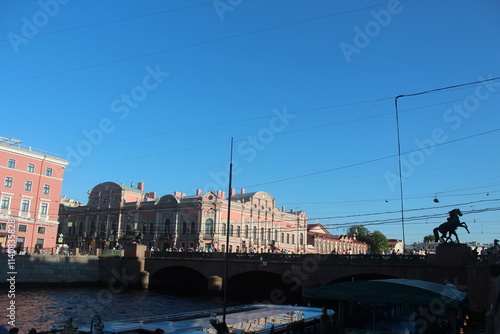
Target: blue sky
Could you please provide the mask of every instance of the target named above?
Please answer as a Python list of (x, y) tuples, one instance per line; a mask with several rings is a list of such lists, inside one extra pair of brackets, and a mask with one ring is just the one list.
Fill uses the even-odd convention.
[[(496, 1), (366, 1), (230, 0), (114, 1), (43, 0), (0, 2), (0, 53), (1, 136), (23, 140), (23, 144), (58, 154), (71, 161), (64, 179), (63, 195), (86, 203), (88, 190), (104, 181), (128, 184), (144, 181), (146, 190), (162, 195), (178, 191), (191, 195), (197, 190), (226, 190), (231, 137), (233, 141), (233, 187), (251, 192), (266, 191), (277, 200), (277, 207), (305, 211), (312, 222), (323, 223), (333, 234), (342, 234), (352, 224), (364, 224), (370, 231), (379, 230), (389, 238), (403, 238), (398, 170), (398, 145), (394, 97), (500, 77), (500, 3)], [(403, 190), (404, 230), (406, 243), (420, 241), (445, 219), (446, 213), (457, 206), (465, 213), (461, 220), (468, 223), (471, 234), (459, 229), (460, 240), (490, 243), (499, 236), (500, 180), (499, 131), (500, 79), (398, 99)]]

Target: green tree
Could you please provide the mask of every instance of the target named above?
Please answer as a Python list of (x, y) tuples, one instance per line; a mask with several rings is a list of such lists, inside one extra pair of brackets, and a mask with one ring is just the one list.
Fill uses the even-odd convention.
[(364, 241), (369, 244), (370, 248), (372, 254), (384, 254), (388, 252), (389, 251), (389, 247), (387, 239), (385, 235), (379, 231), (375, 231), (369, 235), (367, 241)]
[(371, 254), (383, 254), (389, 251), (389, 247), (388, 242), (386, 236), (379, 231), (375, 231), (372, 233), (366, 228), (362, 225), (354, 225), (347, 230), (347, 235), (351, 237), (355, 235), (357, 240), (367, 243), (369, 246)]
[(351, 237), (355, 236), (356, 234), (356, 238), (361, 241), (365, 241), (362, 239), (366, 239), (370, 233), (370, 231), (362, 225), (353, 225), (355, 226), (351, 226), (347, 231), (347, 235)]
[(424, 236), (423, 241), (425, 243), (427, 243), (434, 242), (435, 238), (434, 235), (430, 234), (431, 235)]

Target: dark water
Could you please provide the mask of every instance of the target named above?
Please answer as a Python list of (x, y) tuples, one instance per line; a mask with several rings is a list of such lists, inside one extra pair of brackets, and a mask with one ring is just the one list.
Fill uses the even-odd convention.
[(48, 330), (52, 325), (61, 326), (71, 317), (79, 324), (88, 324), (93, 316), (98, 314), (103, 321), (179, 313), (188, 311), (220, 308), (224, 305), (221, 297), (182, 297), (148, 291), (127, 291), (119, 293), (113, 293), (106, 288), (90, 287), (67, 287), (63, 288), (26, 288), (16, 291), (16, 298), (8, 298), (7, 289), (0, 296), (0, 308), (4, 314), (2, 314), (2, 324), (10, 328), (7, 324), (9, 311), (7, 309), (11, 300), (15, 300), (15, 324), (20, 330), (20, 334), (27, 333), (31, 327), (41, 331)]

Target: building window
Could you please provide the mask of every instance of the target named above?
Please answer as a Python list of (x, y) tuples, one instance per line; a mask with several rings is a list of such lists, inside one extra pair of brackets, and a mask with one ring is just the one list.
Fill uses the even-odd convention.
[(206, 219), (205, 224), (205, 233), (210, 235), (214, 233), (213, 219), (208, 218), (210, 219)]
[(16, 160), (14, 159), (9, 159), (8, 162), (8, 168), (15, 168)]
[(0, 223), (0, 230), (6, 230), (6, 223)]
[(27, 232), (27, 225), (21, 224), (18, 226), (18, 231), (21, 232)]
[(50, 185), (45, 184), (43, 188), (43, 194), (45, 195), (49, 195), (50, 193)]
[(195, 234), (196, 232), (196, 222), (191, 222), (191, 234)]
[(290, 242), (290, 236), (288, 232), (286, 235), (286, 243), (289, 244)]
[(35, 168), (35, 165), (32, 163), (28, 163), (27, 171), (31, 173), (33, 173)]
[(252, 237), (253, 239), (257, 239), (257, 229), (255, 225), (252, 230)]
[(52, 172), (53, 172), (52, 168), (48, 167), (46, 169), (46, 176), (52, 176)]
[(236, 231), (236, 236), (237, 238), (241, 238), (241, 227), (239, 226), (237, 226)]
[(244, 230), (244, 238), (249, 238), (249, 226), (247, 225), (245, 225)]
[(21, 212), (29, 212), (30, 201), (28, 200), (22, 200), (21, 208)]
[(48, 203), (41, 203), (40, 212), (41, 215), (47, 215), (48, 213)]
[(37, 237), (36, 242), (37, 247), (38, 245), (38, 249), (43, 249), (44, 245), (44, 239), (38, 239)]
[(292, 234), (292, 244), (295, 244), (295, 236), (296, 235)]
[(232, 237), (233, 237), (233, 231), (234, 225), (229, 225), (229, 236)]
[(7, 177), (5, 178), (4, 187), (7, 188), (12, 188), (13, 178), (11, 177)]
[(281, 243), (284, 243), (284, 233), (281, 233), (281, 240), (280, 238)]
[(2, 197), (1, 208), (3, 210), (9, 210), (10, 204), (10, 197)]
[(188, 223), (184, 222), (182, 224), (182, 234), (186, 234), (187, 232), (187, 224)]
[(154, 234), (155, 230), (154, 232), (154, 224), (152, 223), (150, 223), (150, 226), (149, 231), (151, 235)]
[(224, 236), (226, 235), (226, 224), (222, 224), (221, 227), (222, 228), (221, 235)]
[(169, 218), (168, 217), (165, 221), (164, 228), (165, 233), (170, 233), (170, 226), (171, 222)]
[(303, 245), (304, 240), (303, 239), (303, 233), (300, 233), (299, 236), (299, 244), (302, 245)]
[(39, 226), (37, 230), (37, 233), (40, 234), (45, 234), (46, 228), (44, 227)]
[(32, 189), (32, 181), (27, 181), (25, 182), (24, 191), (31, 191)]
[(265, 232), (264, 228), (261, 227), (260, 232), (260, 239), (263, 241), (265, 238)]

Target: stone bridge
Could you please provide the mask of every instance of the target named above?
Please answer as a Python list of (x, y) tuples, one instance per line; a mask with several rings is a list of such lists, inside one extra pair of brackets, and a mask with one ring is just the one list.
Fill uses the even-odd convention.
[[(469, 247), (462, 245), (440, 245), (436, 254), (422, 256), (416, 255), (312, 255), (258, 254), (228, 254), (227, 269), (227, 289), (234, 295), (253, 298), (254, 301), (292, 304), (298, 302), (305, 290), (332, 283), (350, 280), (361, 280), (387, 278), (409, 278), (445, 284), (453, 284), (460, 290), (466, 291), (469, 296), (469, 309), (480, 313), (486, 309), (490, 285), (487, 270), (490, 259), (483, 257), (473, 258)], [(196, 294), (201, 293), (221, 292), (226, 263), (224, 253), (153, 253), (145, 252), (145, 245), (130, 245), (122, 258), (101, 258), (101, 282), (127, 281), (127, 284), (140, 284), (156, 289), (185, 290)]]

